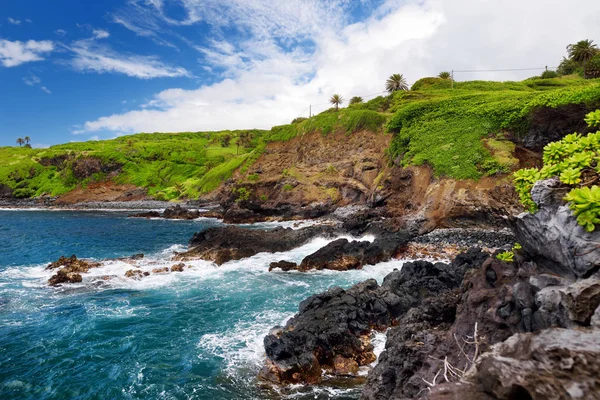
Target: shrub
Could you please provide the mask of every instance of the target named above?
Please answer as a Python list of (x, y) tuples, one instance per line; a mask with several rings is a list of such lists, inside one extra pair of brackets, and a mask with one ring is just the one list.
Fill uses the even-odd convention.
[(447, 78), (437, 77), (426, 77), (420, 79), (415, 82), (411, 88), (414, 92), (416, 90), (431, 89), (449, 89), (452, 84), (451, 80)]
[(293, 190), (294, 187), (291, 184), (287, 183), (283, 186), (283, 190), (285, 191), (289, 191)]
[(293, 124), (297, 124), (304, 121), (308, 119), (309, 118), (303, 117), (297, 117), (299, 118), (295, 118), (291, 123)]
[[(519, 170), (514, 175), (515, 187), (524, 206), (531, 212), (536, 212), (536, 206), (531, 197), (531, 190), (536, 181), (557, 176), (562, 184), (572, 189), (564, 198), (577, 218), (578, 223), (591, 233), (600, 222), (600, 187), (590, 185), (600, 180), (600, 131), (583, 136), (576, 133), (565, 136), (562, 140), (545, 145), (543, 157), (544, 164), (541, 169), (532, 168)], [(590, 126), (597, 123), (598, 111), (586, 115), (586, 120)]]
[(541, 78), (544, 79), (549, 79), (558, 77), (558, 73), (555, 71), (550, 70), (546, 70), (541, 74)]
[(507, 262), (513, 262), (514, 260), (514, 252), (512, 251), (506, 251), (501, 253), (500, 253), (495, 257), (498, 259)]
[(350, 99), (349, 104), (352, 105), (356, 104), (363, 103), (363, 98), (359, 96), (355, 96)]

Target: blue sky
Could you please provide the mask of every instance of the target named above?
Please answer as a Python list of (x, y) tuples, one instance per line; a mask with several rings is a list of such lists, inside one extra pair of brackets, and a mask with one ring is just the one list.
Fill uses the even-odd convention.
[[(558, 1), (409, 0), (110, 0), (98, 1), (63, 0), (5, 0), (0, 10), (0, 146), (14, 145), (17, 137), (30, 136), (34, 146), (41, 147), (59, 143), (109, 138), (136, 132), (211, 130), (245, 128), (268, 128), (306, 114), (309, 103), (319, 112), (334, 92), (346, 97), (381, 93), (386, 76), (400, 71), (411, 82), (442, 70), (465, 69), (526, 68), (558, 64), (567, 44), (586, 37), (600, 41), (600, 28), (595, 17), (600, 14), (600, 1), (580, 0), (578, 7)], [(465, 74), (457, 79), (520, 79), (536, 74), (532, 72)]]

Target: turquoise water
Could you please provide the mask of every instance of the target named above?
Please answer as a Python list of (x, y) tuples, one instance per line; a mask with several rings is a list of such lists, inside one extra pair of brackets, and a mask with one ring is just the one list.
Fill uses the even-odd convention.
[[(313, 388), (291, 387), (276, 390), (259, 384), (255, 378), (264, 360), (262, 340), (272, 325), (281, 324), (296, 312), (298, 303), (308, 296), (334, 286), (346, 287), (370, 277), (380, 279), (402, 262), (394, 261), (351, 272), (288, 273), (268, 271), (268, 263), (282, 259), (298, 261), (328, 242), (319, 238), (293, 251), (276, 254), (263, 253), (247, 259), (227, 263), (219, 267), (204, 261), (191, 262), (184, 272), (150, 276), (137, 282), (123, 276), (131, 267), (145, 270), (174, 264), (170, 259), (174, 251), (182, 251), (193, 233), (220, 223), (215, 220), (176, 221), (132, 219), (119, 212), (0, 211), (0, 388), (0, 399), (212, 399), (357, 398), (359, 390), (324, 386)], [(133, 266), (123, 261), (110, 261), (86, 275), (81, 283), (52, 289), (45, 284), (51, 274), (43, 266), (63, 255), (75, 254), (81, 258), (103, 259), (126, 256), (142, 252), (147, 256)]]

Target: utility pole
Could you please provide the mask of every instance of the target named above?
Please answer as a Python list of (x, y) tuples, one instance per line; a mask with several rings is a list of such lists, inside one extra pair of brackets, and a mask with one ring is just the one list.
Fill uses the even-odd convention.
[(312, 105), (309, 105), (309, 118), (311, 118), (312, 109)]
[(451, 89), (453, 89), (454, 85), (454, 70), (452, 70), (451, 73)]

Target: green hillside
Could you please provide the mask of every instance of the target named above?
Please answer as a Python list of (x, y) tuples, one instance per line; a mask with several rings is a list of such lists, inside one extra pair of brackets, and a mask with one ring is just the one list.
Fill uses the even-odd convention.
[(452, 83), (449, 79), (427, 78), (416, 81), (411, 91), (399, 91), (336, 111), (331, 109), (309, 119), (299, 119), (288, 125), (277, 126), (269, 130), (136, 134), (111, 140), (64, 144), (44, 149), (9, 147), (0, 148), (0, 184), (10, 188), (16, 197), (31, 197), (45, 194), (59, 195), (94, 181), (110, 179), (117, 183), (128, 183), (147, 188), (150, 195), (158, 199), (195, 198), (216, 188), (239, 168), (246, 169), (258, 158), (268, 142), (289, 140), (293, 137), (317, 131), (326, 134), (340, 130), (348, 134), (364, 129), (395, 135), (387, 152), (391, 161), (406, 165), (431, 165), (436, 175), (464, 179), (477, 179), (482, 176), (509, 172), (515, 168), (515, 160), (511, 155), (515, 145), (506, 138), (516, 139), (527, 132), (529, 115), (541, 107), (558, 107), (569, 104), (585, 104), (589, 107), (600, 107), (600, 80), (566, 76), (552, 79), (531, 79), (520, 82), (495, 82), (477, 81)]

